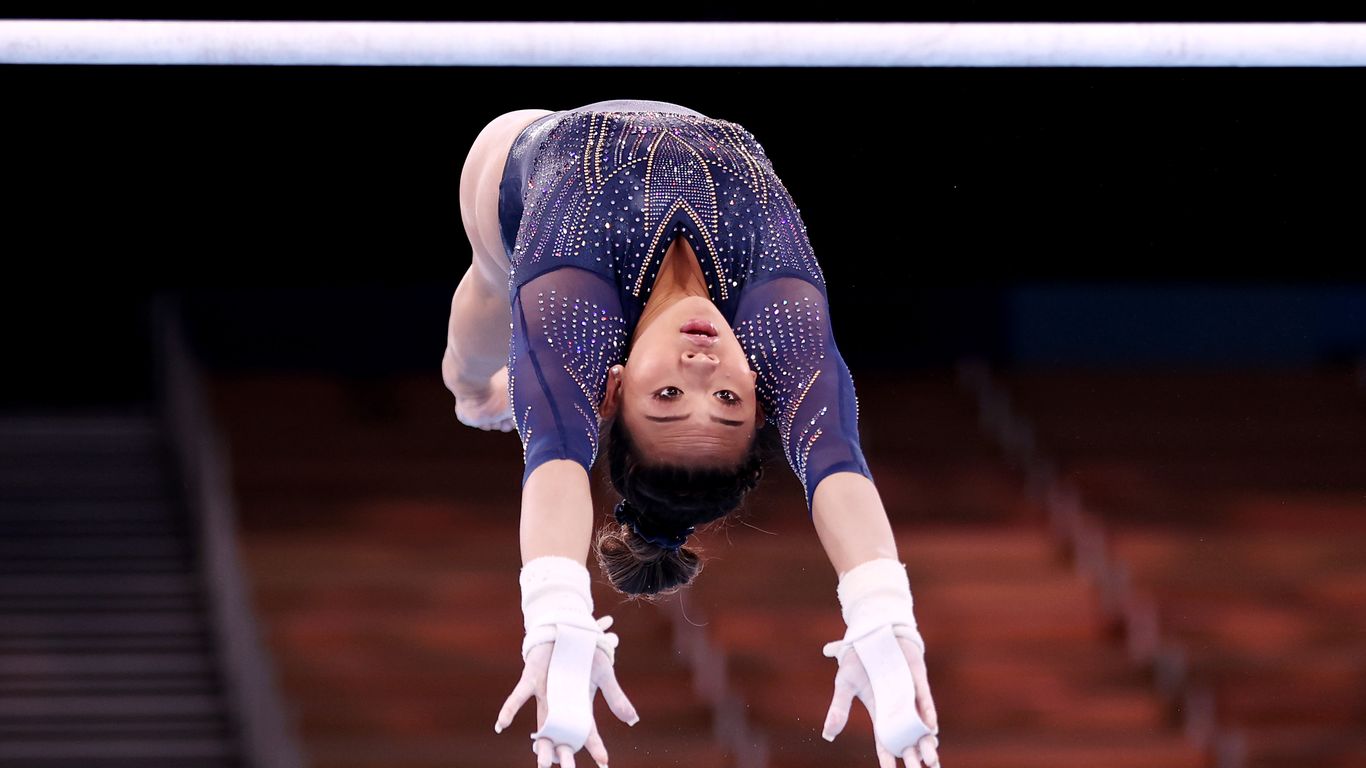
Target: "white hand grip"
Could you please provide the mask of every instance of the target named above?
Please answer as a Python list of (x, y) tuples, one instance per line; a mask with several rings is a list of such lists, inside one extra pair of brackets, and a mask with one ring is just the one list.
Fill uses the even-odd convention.
[(547, 704), (546, 721), (539, 730), (531, 734), (533, 750), (537, 739), (546, 737), (555, 745), (567, 745), (575, 752), (582, 748), (593, 726), (593, 700), (590, 674), (600, 632), (564, 624), (557, 624), (555, 642), (547, 673)]
[(885, 625), (853, 642), (853, 646), (869, 677), (877, 712), (874, 721), (875, 736), (892, 755), (902, 755), (907, 747), (916, 745), (923, 736), (932, 732), (920, 717), (916, 709), (915, 685), (908, 661), (890, 625)]

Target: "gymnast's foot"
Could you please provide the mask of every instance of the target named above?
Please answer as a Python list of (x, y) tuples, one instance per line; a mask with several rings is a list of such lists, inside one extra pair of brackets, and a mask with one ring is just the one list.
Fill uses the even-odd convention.
[(516, 428), (508, 396), (508, 373), (505, 365), (491, 377), (486, 387), (481, 391), (460, 392), (456, 394), (455, 412), (459, 421), (463, 424), (489, 431), (496, 430), (508, 432)]

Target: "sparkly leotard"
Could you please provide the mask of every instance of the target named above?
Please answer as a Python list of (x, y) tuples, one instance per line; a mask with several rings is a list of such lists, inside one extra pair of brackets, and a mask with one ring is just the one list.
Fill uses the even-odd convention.
[(610, 366), (627, 361), (627, 346), (666, 251), (678, 231), (685, 234), (698, 258), (711, 299), (730, 324), (757, 375), (756, 392), (770, 423), (780, 431), (786, 460), (804, 487), (808, 508), (819, 480), (836, 471), (853, 471), (872, 478), (860, 446), (854, 385), (832, 335), (824, 276), (814, 256), (799, 211), (757, 139), (742, 126), (663, 101), (610, 100), (552, 113), (530, 123), (512, 143), (500, 189), (499, 214), (510, 265), (509, 293), (512, 315), (509, 355), (509, 395), (524, 454), (523, 484), (537, 466), (551, 459), (573, 459), (590, 471), (599, 449), (598, 411)]

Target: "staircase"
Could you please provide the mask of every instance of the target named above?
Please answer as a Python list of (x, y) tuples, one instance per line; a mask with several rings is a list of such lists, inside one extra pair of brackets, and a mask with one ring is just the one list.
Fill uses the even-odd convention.
[(1309, 374), (1269, 372), (1135, 374), (1066, 372), (1005, 377), (1017, 405), (1034, 423), (1038, 441), (1056, 455), (1060, 470), (1108, 530), (1107, 549), (1126, 572), (1128, 583), (1154, 605), (1162, 639), (1181, 649), (1184, 686), (1206, 691), (1215, 727), (1232, 737), (1219, 763), (1228, 768), (1258, 768), (1283, 765), (1366, 766), (1366, 556), (1366, 400), (1346, 372)]
[[(472, 768), (535, 765), (529, 735), (536, 727), (535, 699), (523, 706), (510, 728), (495, 735), (492, 723), (522, 672), (518, 529), (521, 449), (515, 434), (479, 432), (459, 424), (438, 373), (428, 377), (349, 383), (318, 377), (219, 378), (212, 389), (219, 421), (229, 435), (240, 519), (240, 540), (258, 612), (269, 639), (282, 686), (313, 768)], [(684, 659), (672, 650), (672, 625), (658, 607), (622, 604), (593, 564), (595, 613), (612, 615), (622, 644), (616, 657), (617, 677), (642, 716), (633, 728), (616, 719), (599, 695), (595, 718), (614, 766), (649, 765), (730, 766), (733, 757), (712, 738), (712, 711), (691, 689), (693, 679)], [(605, 495), (598, 492), (601, 517), (610, 517)], [(586, 750), (576, 756), (579, 765), (592, 765)]]
[(235, 723), (225, 697), (199, 573), (196, 539), (158, 421), (140, 411), (8, 415), (0, 418), (0, 765), (30, 768), (194, 767), (225, 768), (245, 765)]
[[(1080, 766), (1204, 766), (1207, 758), (1187, 740), (1154, 691), (1150, 671), (1133, 665), (1085, 579), (1079, 577), (1065, 550), (1049, 537), (1044, 512), (1026, 497), (1021, 480), (1003, 466), (997, 451), (980, 436), (975, 404), (948, 373), (882, 380), (858, 378), (864, 447), (909, 573), (941, 730), (940, 752), (946, 765), (997, 768)], [(690, 599), (690, 613), (707, 616), (708, 630), (729, 654), (730, 671), (757, 727), (767, 735), (773, 768), (877, 764), (870, 719), (857, 699), (845, 730), (831, 744), (819, 736), (833, 692), (836, 661), (821, 656), (821, 645), (845, 633), (836, 595), (837, 577), (816, 536), (797, 483), (784, 466), (764, 481), (765, 504), (755, 506), (744, 521), (709, 535), (708, 562)]]
[[(533, 711), (525, 707), (509, 731), (494, 735), (491, 722), (520, 674), (518, 506), (521, 449), (514, 435), (478, 432), (458, 425), (438, 375), (352, 383), (312, 376), (219, 377), (212, 388), (219, 420), (230, 437), (244, 553), (275, 659), (315, 768), (528, 765)], [(1158, 697), (1150, 671), (1129, 662), (1117, 630), (1098, 607), (1093, 589), (1049, 534), (1045, 515), (979, 432), (975, 403), (947, 374), (859, 379), (864, 443), (909, 569), (941, 723), (942, 753), (949, 766), (1205, 766), (1208, 757), (1182, 734), (1178, 718)], [(643, 716), (634, 729), (618, 722), (599, 698), (596, 717), (615, 766), (739, 766), (736, 748), (717, 734), (743, 719), (773, 766), (877, 765), (867, 713), (856, 701), (846, 730), (832, 744), (819, 738), (837, 667), (820, 646), (843, 635), (833, 572), (816, 538), (795, 478), (775, 465), (740, 520), (699, 534), (706, 568), (673, 610), (621, 603), (592, 566), (598, 614), (613, 614), (621, 638), (618, 677)], [(693, 625), (724, 653), (725, 679), (739, 711), (709, 706), (673, 638)], [(610, 495), (599, 487), (599, 522), (610, 519)]]

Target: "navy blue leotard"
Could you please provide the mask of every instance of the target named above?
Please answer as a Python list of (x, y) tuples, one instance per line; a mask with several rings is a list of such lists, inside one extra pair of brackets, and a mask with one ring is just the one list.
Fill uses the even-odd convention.
[(779, 430), (787, 462), (804, 487), (808, 508), (819, 480), (836, 471), (854, 471), (872, 479), (859, 442), (856, 390), (832, 334), (824, 276), (813, 254), (800, 213), (757, 139), (741, 125), (667, 102), (611, 99), (542, 116), (523, 129), (510, 147), (499, 195), (500, 224), (510, 264), (511, 335), (508, 361), (510, 401), (524, 452), (523, 484), (537, 466), (551, 459), (573, 459), (590, 471), (599, 449), (598, 414), (610, 366), (627, 361), (627, 344), (649, 295), (662, 260), (677, 232), (685, 234), (700, 263), (711, 299), (734, 330), (757, 376), (756, 391), (769, 423)]

